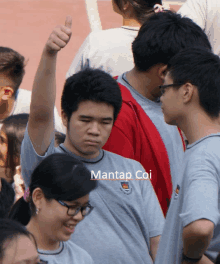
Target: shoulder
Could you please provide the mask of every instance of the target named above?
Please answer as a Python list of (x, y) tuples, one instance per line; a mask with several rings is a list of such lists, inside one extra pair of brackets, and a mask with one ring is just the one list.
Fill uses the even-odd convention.
[(116, 162), (122, 166), (124, 166), (133, 168), (137, 169), (135, 168), (141, 168), (143, 169), (142, 165), (137, 161), (129, 158), (126, 158), (122, 156), (106, 150), (103, 150), (105, 154), (105, 156), (108, 160), (112, 160), (112, 161)]
[(99, 47), (101, 45), (99, 44), (111, 42), (112, 43), (116, 43), (120, 42), (118, 41), (127, 37), (132, 39), (136, 36), (133, 34), (134, 35), (130, 34), (131, 35), (126, 34), (126, 31), (121, 28), (113, 28), (111, 29), (101, 30), (93, 32), (90, 33), (87, 37), (87, 41), (91, 43), (94, 43), (96, 47), (98, 43)]
[[(66, 250), (67, 252), (68, 250), (69, 254), (77, 256), (79, 264), (92, 264), (93, 262), (92, 258), (91, 257), (88, 253), (88, 252), (71, 241), (70, 240), (65, 242), (64, 243), (65, 252)], [(77, 251), (77, 255), (76, 253)]]

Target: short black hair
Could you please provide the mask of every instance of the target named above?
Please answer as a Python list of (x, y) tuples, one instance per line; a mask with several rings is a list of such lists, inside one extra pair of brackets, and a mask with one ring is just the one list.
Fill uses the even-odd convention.
[(121, 92), (116, 80), (112, 78), (109, 74), (99, 69), (86, 68), (81, 71), (69, 77), (66, 81), (64, 86), (63, 93), (61, 99), (61, 107), (64, 112), (67, 116), (68, 120), (69, 121), (73, 112), (77, 111), (79, 104), (84, 101), (92, 101), (100, 103), (105, 103), (114, 107), (114, 121), (115, 121), (119, 112), (121, 108), (122, 102)]
[(172, 58), (168, 64), (168, 72), (174, 83), (183, 84), (188, 82), (197, 87), (201, 107), (202, 107), (209, 116), (214, 118), (219, 116), (220, 108), (220, 58), (216, 55), (206, 49), (202, 48), (191, 48), (180, 51), (177, 55)]
[(0, 47), (0, 73), (4, 74), (7, 77), (11, 80), (13, 84), (13, 88), (15, 92), (16, 92), (20, 85), (22, 81), (23, 77), (25, 73), (25, 59), (22, 55), (10, 48), (6, 47)]
[(211, 46), (207, 36), (201, 28), (190, 19), (182, 16), (171, 11), (164, 11), (153, 15), (144, 23), (139, 32), (137, 36), (132, 44), (132, 48), (135, 66), (141, 72), (149, 70), (153, 66), (157, 64), (161, 63), (166, 65), (172, 57), (182, 49), (197, 46), (201, 46), (211, 50)]

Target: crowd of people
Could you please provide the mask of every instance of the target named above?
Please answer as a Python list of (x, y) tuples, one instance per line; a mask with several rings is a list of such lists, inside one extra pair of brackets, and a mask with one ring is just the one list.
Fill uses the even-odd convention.
[[(56, 90), (56, 68), (58, 52), (65, 47), (72, 38), (72, 17), (67, 15), (65, 23), (54, 28), (44, 47), (31, 92), (20, 88), (25, 72), (25, 60), (22, 55), (8, 47), (0, 47), (0, 183), (0, 264), (42, 263), (59, 264), (63, 263), (74, 264), (193, 264), (220, 264), (220, 121), (220, 61), (217, 34), (210, 29), (220, 16), (218, 0), (187, 0), (178, 13), (164, 8), (160, 0), (112, 0), (114, 11), (123, 16), (123, 27), (90, 33), (74, 58), (66, 77), (61, 99), (61, 118), (55, 106)], [(211, 12), (214, 17), (211, 22)]]

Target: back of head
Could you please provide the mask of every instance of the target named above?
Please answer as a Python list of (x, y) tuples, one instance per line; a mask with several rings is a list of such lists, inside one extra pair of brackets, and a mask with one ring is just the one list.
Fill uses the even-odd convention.
[(220, 58), (208, 50), (203, 48), (191, 48), (180, 51), (177, 55), (172, 58), (168, 64), (168, 72), (174, 83), (181, 84), (190, 83), (198, 88), (198, 93), (201, 106), (210, 117), (216, 118), (219, 116), (220, 108)]
[(91, 172), (86, 168), (82, 162), (74, 158), (69, 155), (60, 153), (56, 153), (51, 155), (46, 158), (37, 166), (33, 172), (31, 177), (30, 192), (30, 204), (31, 214), (28, 210), (27, 204), (22, 197), (14, 206), (10, 214), (10, 218), (18, 221), (23, 224), (27, 224), (30, 219), (30, 214), (34, 216), (36, 209), (31, 198), (33, 192), (36, 188), (40, 188), (43, 192), (46, 199), (49, 200), (53, 199), (57, 200), (68, 201), (73, 201), (86, 195), (90, 193), (96, 186), (96, 181), (91, 181)]
[(116, 120), (118, 114), (121, 108), (122, 100), (120, 89), (115, 79), (114, 79), (107, 73), (99, 69), (86, 68), (81, 71), (73, 75), (67, 79), (65, 83), (61, 100), (61, 107), (64, 111), (67, 116), (69, 121), (71, 116), (73, 112), (77, 111), (79, 103), (86, 101), (91, 101), (101, 103), (105, 103), (114, 107), (114, 120)]
[(13, 87), (12, 88), (16, 91), (19, 87), (22, 81), (23, 77), (25, 73), (24, 66), (25, 68), (24, 58), (22, 55), (12, 49), (5, 47), (0, 47), (0, 74), (5, 77), (11, 82)]
[(15, 197), (15, 193), (10, 183), (8, 183), (5, 179), (1, 178), (0, 179), (1, 183), (0, 184), (0, 218), (7, 218), (7, 217), (12, 206), (14, 202)]
[(153, 66), (157, 64), (164, 64), (166, 65), (173, 56), (178, 53), (181, 49), (193, 47), (197, 46), (206, 48), (211, 50), (211, 46), (209, 42), (208, 38), (202, 29), (190, 19), (182, 16), (171, 11), (163, 11), (165, 12), (160, 12), (153, 15), (146, 21), (140, 29), (138, 35), (132, 44), (132, 48), (134, 60), (135, 65), (136, 69), (142, 72), (149, 70)]
[(30, 238), (31, 236), (29, 232), (20, 224), (15, 221), (14, 221), (7, 219), (0, 219), (0, 263), (1, 263), (4, 257), (4, 253), (6, 248), (5, 244), (10, 242), (11, 241), (15, 238), (19, 236), (26, 236)]
[(8, 143), (8, 152), (7, 156), (6, 165), (8, 177), (12, 177), (15, 174), (16, 166), (18, 166), (17, 162), (20, 158), (21, 143), (22, 143), (28, 121), (29, 115), (30, 114), (19, 114), (10, 116), (3, 120), (2, 125), (2, 131), (6, 134)]
[[(149, 14), (155, 13), (154, 12), (154, 5), (159, 4), (161, 5), (162, 4), (162, 0), (128, 0), (133, 9), (135, 17), (139, 22), (141, 24), (142, 24), (149, 18)], [(117, 6), (118, 6), (119, 10), (123, 11), (123, 2), (126, 2), (123, 0), (113, 0)]]

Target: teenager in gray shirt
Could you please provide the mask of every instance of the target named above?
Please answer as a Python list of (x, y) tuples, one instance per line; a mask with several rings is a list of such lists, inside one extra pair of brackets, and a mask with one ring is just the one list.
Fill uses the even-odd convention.
[[(220, 101), (220, 58), (207, 50), (196, 47), (196, 48), (183, 50), (170, 61), (164, 84), (161, 88), (162, 93), (161, 102), (165, 121), (171, 125), (178, 125), (184, 132), (189, 142), (185, 155), (184, 161), (180, 170), (180, 176), (174, 190), (164, 229), (161, 239), (155, 264), (206, 263), (212, 263), (209, 258), (213, 261), (220, 250), (219, 236), (220, 216), (219, 210), (220, 206), (219, 200), (220, 184), (220, 127), (219, 123)], [(216, 251), (214, 258), (210, 253)]]
[(65, 84), (61, 101), (62, 105), (62, 117), (67, 130), (66, 141), (57, 148), (54, 147), (54, 138), (53, 109), (55, 101), (55, 72), (57, 51), (64, 47), (69, 40), (71, 33), (70, 27), (71, 21), (69, 16), (66, 21), (66, 26), (59, 26), (55, 28), (45, 46), (35, 79), (29, 121), (22, 146), (21, 157), (22, 174), (27, 185), (29, 185), (31, 173), (41, 160), (55, 152), (64, 152), (83, 161), (91, 173), (91, 179), (98, 180), (98, 187), (90, 195), (91, 204), (94, 208), (93, 212), (78, 226), (72, 237), (74, 242), (89, 252), (96, 264), (118, 263), (137, 264), (151, 264), (155, 258), (160, 235), (162, 232), (164, 221), (163, 215), (156, 196), (150, 181), (150, 172), (146, 172), (138, 162), (131, 160), (101, 149), (109, 137), (114, 122), (120, 110), (122, 98), (117, 82), (108, 74), (100, 70), (86, 69), (68, 78)]

